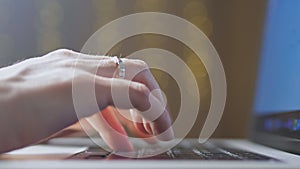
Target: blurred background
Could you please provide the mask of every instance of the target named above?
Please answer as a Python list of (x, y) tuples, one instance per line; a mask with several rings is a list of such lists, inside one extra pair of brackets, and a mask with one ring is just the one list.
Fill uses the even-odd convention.
[[(129, 14), (148, 11), (163, 12), (179, 16), (191, 22), (201, 29), (209, 38), (217, 50), (223, 63), (227, 80), (228, 92), (226, 105), (222, 120), (213, 136), (218, 137), (234, 137), (238, 138), (247, 136), (247, 128), (250, 120), (249, 115), (251, 111), (253, 92), (255, 85), (256, 70), (259, 56), (265, 9), (266, 0), (228, 0), (224, 1), (214, 0), (91, 0), (0, 0), (0, 67), (8, 66), (20, 60), (32, 57), (41, 56), (53, 50), (60, 48), (66, 48), (79, 51), (90, 36), (97, 30), (110, 21)], [(206, 70), (201, 61), (188, 47), (174, 39), (162, 36), (150, 34), (145, 34), (132, 37), (124, 40), (111, 49), (109, 55), (128, 55), (135, 51), (146, 48), (160, 48), (168, 50), (176, 54), (189, 65), (197, 79), (201, 95), (201, 105), (197, 122), (189, 134), (188, 137), (198, 137), (210, 105), (210, 85)], [(174, 79), (164, 72), (157, 70), (151, 70), (166, 94), (173, 118), (176, 118), (180, 104), (180, 94)], [(119, 30), (114, 32), (117, 34)]]

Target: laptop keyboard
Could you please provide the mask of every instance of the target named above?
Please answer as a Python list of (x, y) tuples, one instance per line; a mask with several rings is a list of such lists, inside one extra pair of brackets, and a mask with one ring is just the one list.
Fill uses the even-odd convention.
[[(271, 161), (279, 161), (273, 158), (262, 155), (255, 153), (243, 150), (218, 146), (210, 143), (207, 143), (202, 145), (198, 145), (190, 146), (193, 148), (189, 148), (185, 146), (180, 145), (180, 144), (168, 151), (164, 153), (157, 155), (145, 158), (129, 158), (132, 160), (140, 160), (138, 159), (147, 160), (240, 160)], [(129, 159), (122, 157), (118, 156), (111, 152), (108, 152), (99, 148), (91, 148), (84, 152), (74, 155), (69, 159), (88, 159), (92, 160), (111, 159)], [(149, 155), (153, 152), (153, 149), (144, 149), (137, 154), (137, 157), (141, 157)]]

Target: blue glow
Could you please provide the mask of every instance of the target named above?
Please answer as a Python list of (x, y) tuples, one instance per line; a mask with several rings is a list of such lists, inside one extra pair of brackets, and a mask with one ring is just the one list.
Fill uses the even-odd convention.
[(300, 1), (296, 0), (270, 0), (266, 17), (266, 21), (263, 44), (257, 87), (254, 109), (257, 114), (270, 114), (278, 112), (300, 110), (300, 9)]
[(298, 131), (300, 129), (300, 125), (299, 121), (300, 123), (299, 119), (294, 119), (293, 124), (292, 130), (294, 131)]
[(289, 119), (285, 120), (274, 118), (269, 118), (271, 119), (266, 119), (264, 122), (264, 129), (268, 131), (273, 131), (285, 129), (285, 130), (294, 131), (300, 131), (300, 119)]

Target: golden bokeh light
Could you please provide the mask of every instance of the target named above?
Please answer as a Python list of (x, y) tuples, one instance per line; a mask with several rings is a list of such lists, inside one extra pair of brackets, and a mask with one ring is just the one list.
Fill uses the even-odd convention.
[(189, 19), (189, 21), (195, 25), (208, 36), (208, 37), (212, 35), (213, 31), (213, 25), (210, 19), (206, 17), (198, 16), (196, 16)]
[(93, 25), (93, 30), (95, 30), (95, 31), (101, 27), (105, 24), (113, 20), (117, 17), (118, 13), (117, 4), (116, 0), (102, 1), (97, 0), (93, 0), (92, 2), (91, 0), (92, 10), (92, 11), (96, 19)]
[(145, 35), (140, 35), (139, 41), (141, 42), (140, 45), (141, 48), (145, 48), (154, 47), (152, 46), (157, 47), (162, 47), (166, 44), (168, 40), (165, 40), (167, 39), (161, 36), (155, 36), (155, 38), (153, 34), (143, 34)]
[(193, 0), (191, 1), (186, 1), (186, 4), (183, 9), (183, 17), (187, 19), (197, 16), (207, 17), (207, 15), (208, 15), (206, 6), (200, 1), (198, 0)]
[(168, 5), (168, 1), (162, 0), (164, 1), (160, 0), (140, 0), (136, 1), (134, 8), (137, 11), (148, 11), (150, 10), (155, 11), (159, 11), (165, 9)]

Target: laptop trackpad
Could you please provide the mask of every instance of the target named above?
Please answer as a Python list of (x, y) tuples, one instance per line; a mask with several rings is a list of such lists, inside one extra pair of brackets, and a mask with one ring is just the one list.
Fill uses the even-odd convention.
[(13, 160), (26, 160), (30, 159), (39, 160), (53, 160), (64, 159), (69, 157), (75, 154), (86, 150), (87, 148), (88, 147), (80, 146), (66, 146), (46, 145), (32, 145), (34, 146), (30, 146), (16, 150), (3, 154), (0, 155), (0, 160), (8, 159)]

